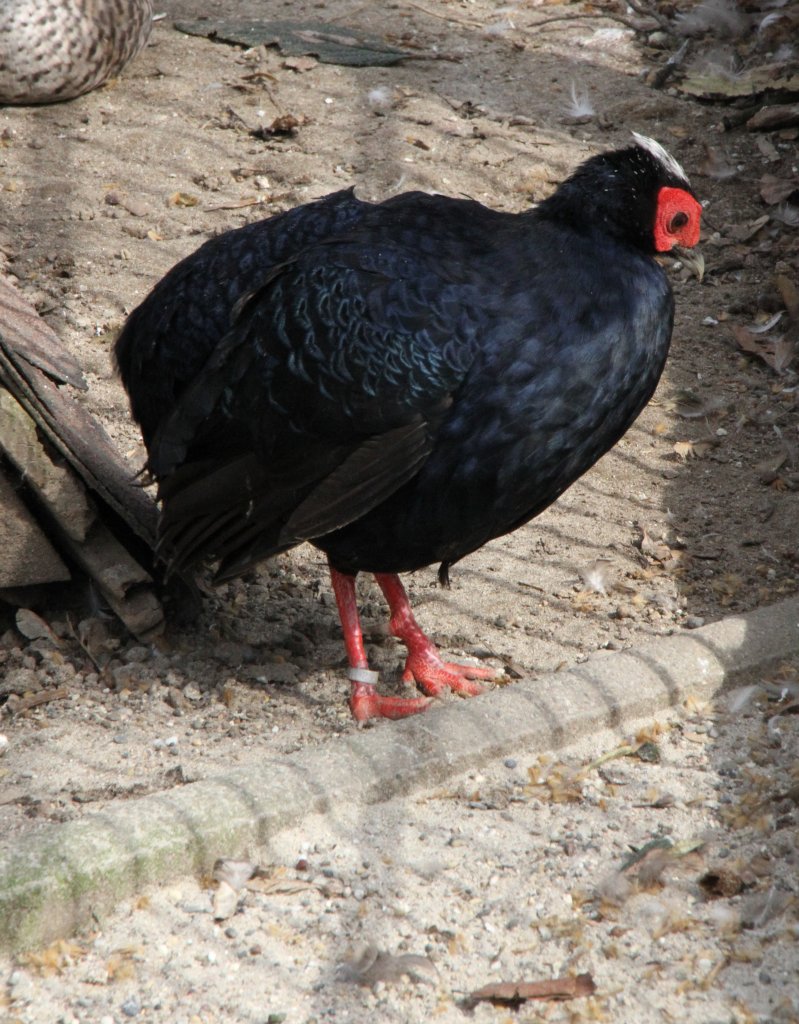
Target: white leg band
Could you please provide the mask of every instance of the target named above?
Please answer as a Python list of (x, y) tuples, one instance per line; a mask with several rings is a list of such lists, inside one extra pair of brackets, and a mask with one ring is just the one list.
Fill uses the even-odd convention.
[(350, 667), (347, 674), (351, 682), (373, 685), (376, 685), (379, 679), (379, 674), (378, 672), (363, 668)]

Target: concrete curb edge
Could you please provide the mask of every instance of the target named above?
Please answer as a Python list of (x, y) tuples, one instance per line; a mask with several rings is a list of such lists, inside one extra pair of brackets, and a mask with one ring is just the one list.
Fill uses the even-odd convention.
[(596, 658), (567, 670), (503, 688), (472, 701), (449, 701), (421, 716), (359, 732), (287, 758), (264, 760), (262, 771), (239, 770), (164, 793), (139, 798), (62, 825), (47, 826), (0, 855), (0, 949), (11, 951), (34, 947), (74, 932), (148, 885), (209, 871), (218, 856), (237, 856), (265, 845), (274, 834), (316, 812), (334, 813), (339, 802), (374, 803), (408, 793), (522, 749), (532, 754), (555, 750), (601, 728), (615, 728), (678, 704), (691, 693), (706, 699), (734, 680), (744, 679), (799, 650), (799, 599), (794, 598), (691, 631), (653, 640), (637, 648)]

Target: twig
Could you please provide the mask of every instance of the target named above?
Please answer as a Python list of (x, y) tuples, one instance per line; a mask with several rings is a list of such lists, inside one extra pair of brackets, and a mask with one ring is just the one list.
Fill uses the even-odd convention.
[(19, 700), (12, 703), (9, 698), (9, 710), (15, 715), (28, 710), (36, 706), (56, 700), (66, 699), (70, 696), (68, 687), (64, 686), (58, 688), (44, 691), (24, 697), (19, 698)]
[(652, 87), (656, 89), (662, 88), (668, 80), (681, 65), (686, 58), (690, 50), (691, 44), (691, 39), (686, 39), (679, 48), (656, 73), (652, 80)]
[(98, 662), (87, 645), (81, 637), (77, 628), (73, 623), (70, 615), (67, 614), (66, 619), (72, 636), (86, 656), (87, 656), (99, 674), (103, 672), (103, 667)]
[(545, 25), (557, 22), (566, 22), (584, 20), (592, 20), (604, 18), (620, 22), (634, 31), (639, 32), (651, 31), (651, 27), (642, 25), (614, 12), (597, 10), (592, 12), (549, 17), (532, 23), (526, 28), (535, 29)]
[(413, 0), (406, 0), (404, 6), (413, 8), (430, 17), (453, 22), (457, 24), (473, 28), (480, 29), (484, 27), (483, 23), (463, 18), (459, 18), (453, 17), (451, 13), (440, 13), (429, 9), (419, 3), (413, 2)]
[(761, 108), (762, 104), (758, 103), (744, 107), (724, 115), (722, 119), (722, 124), (725, 131), (730, 131), (738, 127), (746, 122)]

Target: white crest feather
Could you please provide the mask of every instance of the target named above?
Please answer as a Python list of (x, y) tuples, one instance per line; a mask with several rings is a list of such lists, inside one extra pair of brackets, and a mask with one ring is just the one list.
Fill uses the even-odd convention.
[(633, 132), (632, 135), (637, 145), (651, 154), (671, 174), (683, 180), (688, 185), (689, 181), (685, 172), (681, 166), (658, 142), (651, 138)]

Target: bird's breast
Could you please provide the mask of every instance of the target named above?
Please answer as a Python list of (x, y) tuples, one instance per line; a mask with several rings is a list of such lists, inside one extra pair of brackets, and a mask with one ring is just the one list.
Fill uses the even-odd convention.
[(561, 288), (559, 302), (548, 288), (543, 298), (514, 299), (515, 317), (507, 317), (508, 308), (486, 315), (481, 347), (440, 428), (432, 452), (416, 478), (358, 522), (319, 543), (344, 568), (399, 572), (439, 561), (452, 562), (539, 514), (623, 436), (652, 394), (663, 369), (671, 335), (673, 303), (665, 274), (650, 260), (626, 268), (629, 276), (617, 279), (615, 290), (607, 285), (568, 294), (568, 287)]

